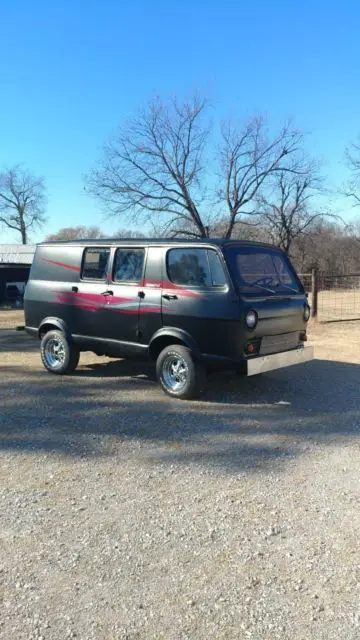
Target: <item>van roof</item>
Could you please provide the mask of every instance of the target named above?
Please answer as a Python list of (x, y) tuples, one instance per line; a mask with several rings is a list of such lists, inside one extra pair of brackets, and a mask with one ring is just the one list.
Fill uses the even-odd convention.
[(221, 246), (259, 246), (277, 248), (272, 244), (247, 240), (230, 240), (222, 238), (201, 238), (197, 239), (177, 238), (107, 238), (103, 239), (86, 239), (67, 241), (46, 241), (38, 244), (55, 246), (57, 245), (64, 246), (106, 246), (131, 245), (164, 245), (195, 244), (195, 245), (202, 244)]

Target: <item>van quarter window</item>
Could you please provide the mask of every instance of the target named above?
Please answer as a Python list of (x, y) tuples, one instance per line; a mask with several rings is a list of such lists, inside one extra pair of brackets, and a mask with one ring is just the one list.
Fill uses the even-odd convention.
[(174, 283), (183, 285), (212, 287), (213, 286), (224, 286), (226, 283), (226, 279), (220, 259), (217, 253), (213, 250), (190, 248), (188, 249), (172, 249), (168, 252), (167, 267), (169, 279)]
[(101, 280), (106, 279), (108, 260), (109, 262), (110, 249), (106, 248), (85, 248), (81, 277), (87, 279)]
[(142, 277), (144, 260), (144, 249), (122, 249), (117, 249), (115, 258), (114, 267), (113, 280), (117, 282), (129, 282), (136, 283), (140, 281)]

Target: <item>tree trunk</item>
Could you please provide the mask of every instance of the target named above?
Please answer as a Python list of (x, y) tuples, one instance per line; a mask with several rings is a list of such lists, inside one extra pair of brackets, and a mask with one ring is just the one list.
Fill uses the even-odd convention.
[(289, 256), (292, 243), (292, 239), (287, 233), (283, 248), (287, 256)]
[(231, 239), (232, 234), (235, 223), (235, 216), (232, 214), (229, 221), (229, 224), (225, 233), (223, 237), (228, 240)]
[(25, 224), (23, 220), (21, 220), (20, 227), (20, 231), (22, 240), (22, 244), (25, 245), (27, 244), (27, 239), (28, 241), (27, 234), (27, 230)]

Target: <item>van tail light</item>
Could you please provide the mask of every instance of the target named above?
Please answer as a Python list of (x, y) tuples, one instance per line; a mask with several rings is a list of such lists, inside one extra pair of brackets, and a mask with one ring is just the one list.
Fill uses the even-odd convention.
[(300, 342), (306, 342), (308, 338), (307, 337), (306, 332), (301, 332), (299, 338)]

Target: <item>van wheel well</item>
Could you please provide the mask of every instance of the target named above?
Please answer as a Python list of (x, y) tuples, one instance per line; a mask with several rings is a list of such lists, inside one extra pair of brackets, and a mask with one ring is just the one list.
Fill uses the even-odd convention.
[(50, 323), (45, 323), (47, 324), (42, 325), (39, 331), (39, 338), (42, 339), (46, 333), (47, 333), (50, 331), (55, 330), (59, 331), (60, 330), (58, 326), (55, 325)]
[(187, 346), (184, 341), (179, 338), (172, 336), (163, 336), (158, 338), (150, 345), (149, 352), (150, 358), (154, 361), (156, 361), (159, 355), (164, 348), (171, 345), (176, 344), (182, 345), (186, 347)]

